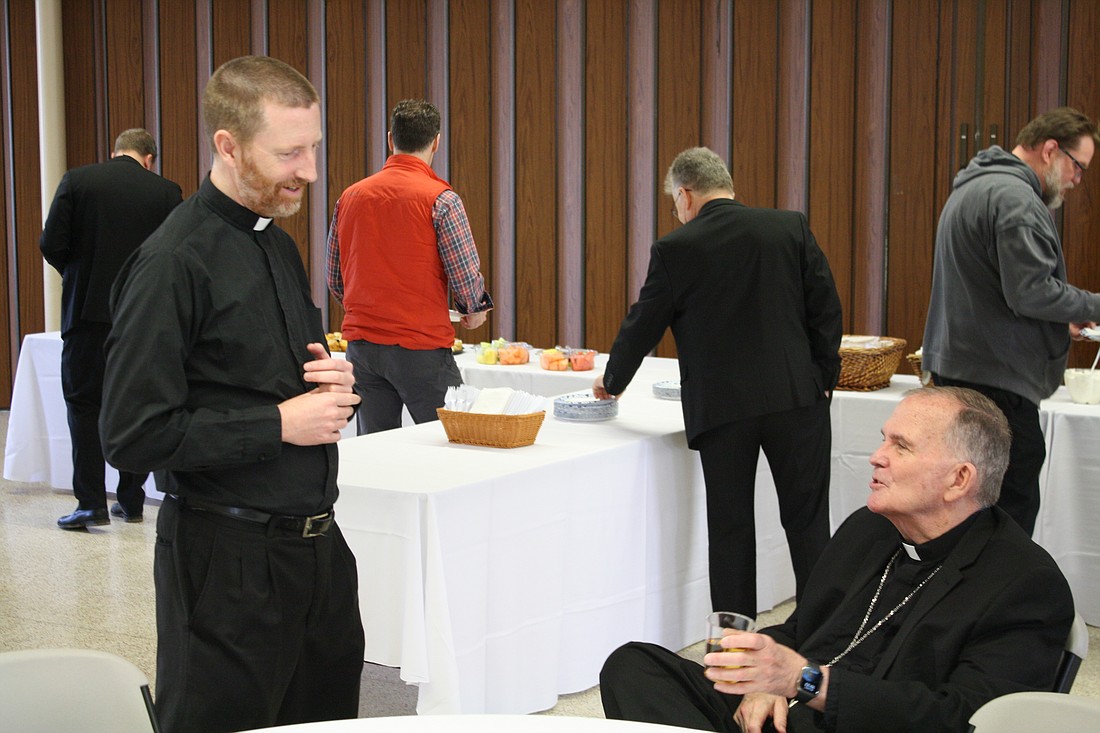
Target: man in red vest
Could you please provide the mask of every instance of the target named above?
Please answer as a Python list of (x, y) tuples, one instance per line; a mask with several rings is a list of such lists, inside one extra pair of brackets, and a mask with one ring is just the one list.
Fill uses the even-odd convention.
[(417, 424), (436, 419), (436, 408), (442, 407), (447, 387), (463, 382), (450, 350), (455, 337), (449, 314), (449, 293), (466, 329), (482, 326), (493, 303), (484, 286), (479, 258), (461, 199), (430, 167), (440, 143), (440, 115), (435, 106), (424, 100), (402, 100), (394, 108), (387, 140), (392, 154), (381, 170), (346, 189), (335, 205), (327, 243), (327, 278), (330, 291), (346, 310), (341, 330), (348, 341), (347, 356), (354, 366), (356, 390), (364, 401), (357, 418), (359, 435), (400, 427), (402, 406), (406, 406)]

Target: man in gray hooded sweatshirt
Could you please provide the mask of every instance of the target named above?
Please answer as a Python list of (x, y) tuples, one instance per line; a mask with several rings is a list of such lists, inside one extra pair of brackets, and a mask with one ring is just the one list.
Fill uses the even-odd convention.
[(931, 295), (923, 342), (923, 363), (936, 384), (969, 387), (990, 397), (1007, 416), (1012, 432), (1010, 460), (998, 504), (1031, 534), (1039, 507), (1039, 476), (1045, 457), (1045, 444), (1038, 417), (1038, 404), (1058, 388), (1065, 370), (1071, 338), (1081, 339), (1080, 330), (1100, 320), (1100, 295), (1068, 285), (1062, 246), (1052, 213), (1088, 169), (1099, 141), (1096, 123), (1078, 111), (1065, 106), (1040, 115), (1021, 129), (1011, 154), (996, 145), (980, 152), (957, 176), (937, 228)]

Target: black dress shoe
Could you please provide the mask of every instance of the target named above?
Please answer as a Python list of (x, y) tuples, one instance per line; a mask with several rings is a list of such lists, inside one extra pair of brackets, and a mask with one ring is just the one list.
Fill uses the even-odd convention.
[(57, 520), (57, 523), (60, 528), (68, 530), (82, 529), (92, 525), (106, 525), (110, 524), (110, 518), (107, 509), (89, 509), (85, 510), (79, 509), (68, 515), (64, 516)]
[(109, 509), (111, 516), (120, 518), (129, 523), (138, 523), (143, 521), (143, 511), (131, 512), (127, 511), (119, 502), (114, 502)]

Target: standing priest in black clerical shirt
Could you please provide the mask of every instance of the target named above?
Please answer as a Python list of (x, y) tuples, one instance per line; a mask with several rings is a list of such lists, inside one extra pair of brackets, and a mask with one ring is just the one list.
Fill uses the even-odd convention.
[(203, 94), (203, 115), (214, 156), (212, 169), (197, 194), (184, 202), (126, 264), (113, 293), (114, 324), (108, 340), (102, 432), (108, 460), (122, 468), (137, 471), (166, 470), (168, 494), (159, 512), (154, 570), (158, 637), (155, 703), (165, 733), (216, 733), (357, 716), (365, 639), (359, 614), (356, 563), (334, 520), (338, 465), (336, 442), (358, 403), (350, 363), (328, 356), (321, 322), (295, 242), (271, 220), (297, 212), (307, 184), (317, 179), (316, 152), (323, 135), (318, 95), (309, 81), (283, 62), (264, 57), (243, 57), (226, 63), (213, 74)]
[(1068, 584), (1053, 560), (995, 505), (1009, 454), (1010, 432), (1004, 415), (991, 400), (967, 388), (935, 387), (910, 391), (883, 427), (884, 442), (870, 458), (873, 470), (867, 507), (857, 511), (838, 529), (812, 573), (798, 607), (786, 622), (755, 633), (731, 632), (721, 640), (724, 651), (705, 655), (706, 669), (655, 645), (631, 643), (613, 652), (601, 675), (601, 692), (607, 716), (716, 731), (842, 731), (846, 733), (965, 731), (970, 716), (989, 699), (1013, 692), (1050, 689), (1075, 614)]

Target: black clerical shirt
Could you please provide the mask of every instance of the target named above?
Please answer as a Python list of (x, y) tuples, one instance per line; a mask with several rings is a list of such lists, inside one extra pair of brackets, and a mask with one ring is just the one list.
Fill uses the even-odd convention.
[(198, 192), (179, 207), (127, 262), (116, 281), (112, 297), (113, 325), (108, 341), (101, 428), (106, 457), (117, 468), (138, 472), (168, 470), (168, 493), (275, 513), (309, 515), (328, 510), (336, 500), (337, 452), (335, 445), (303, 447), (282, 443), (278, 403), (315, 388), (303, 380), (303, 363), (313, 358), (305, 346), (311, 342), (325, 343), (319, 308), (314, 307), (298, 250), (288, 234), (220, 192), (206, 177)]

